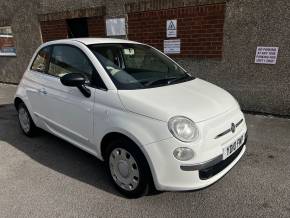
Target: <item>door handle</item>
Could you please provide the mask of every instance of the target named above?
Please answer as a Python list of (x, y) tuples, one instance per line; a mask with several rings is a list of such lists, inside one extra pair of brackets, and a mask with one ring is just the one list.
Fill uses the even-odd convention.
[(47, 94), (47, 91), (44, 89), (38, 89), (38, 92), (45, 95)]

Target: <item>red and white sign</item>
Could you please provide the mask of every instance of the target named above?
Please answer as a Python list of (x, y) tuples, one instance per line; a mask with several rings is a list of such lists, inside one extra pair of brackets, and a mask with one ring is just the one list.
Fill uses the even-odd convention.
[(12, 33), (11, 27), (9, 26), (5, 26), (7, 27), (0, 27), (0, 56), (16, 56), (16, 52), (15, 43)]

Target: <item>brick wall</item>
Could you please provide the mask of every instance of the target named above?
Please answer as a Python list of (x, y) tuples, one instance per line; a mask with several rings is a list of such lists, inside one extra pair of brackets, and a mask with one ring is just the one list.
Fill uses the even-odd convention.
[(105, 21), (103, 16), (101, 17), (89, 17), (88, 20), (88, 26), (89, 36), (92, 37), (105, 37), (105, 31), (106, 33), (105, 26)]
[(89, 36), (96, 37), (105, 37), (105, 25), (104, 23), (105, 7), (101, 6), (102, 7), (93, 7), (74, 10), (68, 10), (60, 12), (51, 13), (45, 14), (39, 14), (38, 17), (39, 18), (43, 42), (51, 41), (52, 40), (63, 39), (68, 37), (68, 28), (67, 24), (66, 19), (80, 18), (85, 17), (87, 18)]
[(42, 36), (43, 42), (60, 39), (67, 38), (68, 34), (67, 23), (66, 25), (66, 20), (54, 20), (52, 21), (41, 21), (40, 23)]
[(222, 58), (223, 48), (223, 33), (225, 13), (225, 3), (221, 4), (217, 4), (197, 6), (191, 6), (149, 11), (134, 11), (128, 13), (128, 37), (129, 39), (149, 44), (163, 51), (163, 42), (166, 38), (166, 21), (169, 19), (177, 19), (177, 38), (181, 40), (181, 53), (177, 55), (170, 55), (176, 57), (212, 58)]
[[(52, 40), (63, 39), (68, 37), (68, 29), (67, 24), (65, 19), (60, 20), (42, 21), (40, 23), (43, 42), (51, 41)], [(98, 17), (90, 17), (87, 19), (89, 36), (92, 37), (104, 37), (105, 35), (105, 27), (104, 18), (105, 17), (102, 16)]]

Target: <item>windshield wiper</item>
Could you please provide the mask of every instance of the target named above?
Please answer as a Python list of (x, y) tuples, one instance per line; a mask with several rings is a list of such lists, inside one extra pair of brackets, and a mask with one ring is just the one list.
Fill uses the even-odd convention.
[(187, 81), (194, 79), (195, 78), (188, 74), (184, 75), (186, 76), (178, 77), (172, 77), (157, 79), (146, 83), (145, 85), (146, 87), (150, 87), (162, 85), (168, 85), (180, 82)]
[(148, 82), (144, 85), (147, 87), (157, 86), (160, 85), (164, 84), (168, 85), (170, 81), (176, 79), (176, 77), (170, 77), (168, 78), (164, 78), (158, 79), (151, 81)]
[(181, 77), (175, 78), (169, 81), (168, 80), (168, 84), (172, 84), (180, 82), (188, 81), (194, 79), (194, 77), (188, 74), (186, 74), (186, 75)]

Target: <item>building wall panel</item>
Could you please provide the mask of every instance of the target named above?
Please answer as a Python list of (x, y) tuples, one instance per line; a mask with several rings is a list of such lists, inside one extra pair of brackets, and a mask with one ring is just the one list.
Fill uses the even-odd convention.
[(173, 57), (180, 58), (186, 57), (199, 58), (216, 58), (221, 59), (223, 51), (223, 32), (224, 24), (225, 4), (216, 4), (212, 5), (183, 7), (168, 9), (148, 11), (134, 12), (128, 13), (128, 39), (150, 44), (163, 51), (163, 40), (168, 39), (166, 36), (166, 21), (172, 19), (177, 19), (177, 36), (176, 38), (181, 40), (181, 53), (177, 55), (172, 55)]

